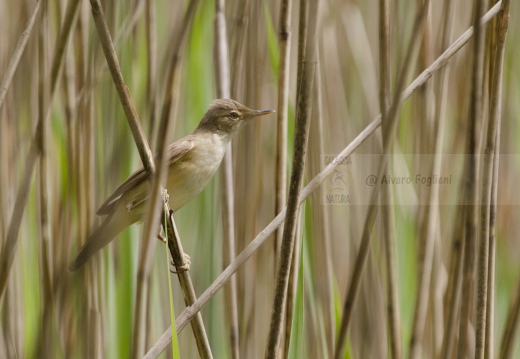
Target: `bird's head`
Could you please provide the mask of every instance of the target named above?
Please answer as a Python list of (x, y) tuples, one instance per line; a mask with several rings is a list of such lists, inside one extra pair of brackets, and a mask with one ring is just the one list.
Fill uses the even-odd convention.
[(212, 102), (210, 107), (202, 119), (195, 132), (206, 131), (228, 137), (232, 137), (240, 128), (243, 124), (254, 118), (276, 112), (273, 110), (253, 110), (231, 99), (217, 99)]

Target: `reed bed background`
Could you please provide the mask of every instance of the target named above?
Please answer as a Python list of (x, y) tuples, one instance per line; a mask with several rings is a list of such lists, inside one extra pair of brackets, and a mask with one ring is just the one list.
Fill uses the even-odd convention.
[[(152, 236), (142, 242), (143, 225), (131, 226), (78, 273), (70, 273), (67, 266), (96, 222), (95, 210), (125, 178), (142, 165), (126, 116), (133, 110), (122, 106), (114, 81), (114, 65), (108, 66), (100, 35), (101, 14), (92, 12), (98, 1), (0, 1), (0, 245), (0, 357), (9, 358), (158, 357), (172, 357), (177, 351), (169, 342), (172, 308), (169, 302), (169, 280), (172, 288), (180, 357), (249, 358), (271, 357), (308, 358), (449, 358), (453, 357), (512, 358), (520, 356), (518, 325), (520, 310), (520, 198), (515, 188), (520, 179), (519, 117), (520, 79), (518, 46), (520, 10), (513, 4), (507, 29), (508, 1), (362, 1), (333, 0), (269, 1), (108, 1), (101, 4), (121, 73), (152, 152), (160, 151), (162, 135), (169, 143), (193, 131), (214, 97), (231, 97), (253, 109), (276, 109), (278, 113), (249, 124), (235, 139), (220, 172), (200, 195), (174, 215), (182, 247), (191, 257), (189, 276), (198, 300), (185, 298), (175, 275), (169, 275), (169, 250)], [(202, 314), (193, 327), (186, 325), (195, 312), (185, 311), (185, 300)], [(457, 40), (489, 10), (485, 25)], [(276, 228), (288, 215), (287, 227)], [(341, 152), (340, 162), (329, 163)], [(145, 261), (150, 249), (154, 260)], [(194, 327), (206, 333), (194, 335)]]

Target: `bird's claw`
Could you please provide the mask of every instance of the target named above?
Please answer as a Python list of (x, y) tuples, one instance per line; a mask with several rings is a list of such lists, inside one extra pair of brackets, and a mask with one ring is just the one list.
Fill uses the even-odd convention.
[(166, 205), (169, 201), (169, 195), (166, 189), (163, 189), (163, 200)]
[(183, 254), (184, 258), (184, 264), (177, 266), (175, 262), (172, 260), (170, 264), (174, 268), (170, 269), (171, 274), (172, 273), (177, 274), (189, 271), (191, 264), (191, 260), (190, 256), (185, 253)]
[(158, 239), (164, 243), (168, 243), (167, 242), (166, 238), (161, 234), (163, 233), (159, 233), (157, 236)]

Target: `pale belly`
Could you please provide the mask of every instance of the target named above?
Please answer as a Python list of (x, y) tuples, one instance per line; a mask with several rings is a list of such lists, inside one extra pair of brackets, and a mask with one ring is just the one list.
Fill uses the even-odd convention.
[[(169, 196), (169, 205), (171, 209), (176, 210), (180, 208), (190, 201), (202, 191), (212, 178), (220, 165), (225, 151), (225, 146), (211, 146), (212, 151), (203, 148), (199, 145), (192, 149), (190, 153), (174, 164), (173, 168), (169, 168), (166, 184), (166, 188)], [(120, 206), (120, 209), (131, 215), (135, 221), (142, 220), (142, 216), (145, 210), (144, 203), (149, 194), (149, 182), (144, 182), (139, 185), (138, 190), (127, 193), (123, 196), (121, 203), (124, 205), (124, 211)]]
[(220, 164), (219, 160), (218, 163), (203, 167), (203, 166), (183, 163), (174, 170), (169, 173), (166, 186), (169, 196), (170, 209), (176, 210), (180, 208), (197, 196), (207, 185), (214, 175)]

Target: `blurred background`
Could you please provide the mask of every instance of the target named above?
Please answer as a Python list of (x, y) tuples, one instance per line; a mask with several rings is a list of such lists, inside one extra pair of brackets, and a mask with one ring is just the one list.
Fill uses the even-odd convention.
[[(0, 358), (50, 357), (55, 358), (95, 357), (120, 358), (131, 357), (138, 256), (142, 225), (134, 225), (92, 259), (88, 272), (69, 273), (67, 266), (98, 219), (94, 213), (104, 201), (141, 163), (103, 53), (88, 1), (82, 1), (72, 15), (66, 11), (75, 1), (42, 1), (26, 46), (0, 109), (0, 229), (2, 270), (7, 262), (5, 249), (9, 226), (15, 217), (21, 220), (12, 266), (7, 271), (8, 281), (0, 302)], [(431, 186), (415, 184), (416, 175), (431, 176), (423, 169), (443, 154), (440, 176), (450, 176), (450, 183), (439, 186), (438, 218), (434, 225), (433, 259), (421, 355), (426, 358), (439, 358), (447, 329), (449, 280), (457, 271), (451, 263), (461, 250), (463, 235), (463, 180), (473, 55), (471, 41), (449, 60), (444, 87), (438, 72), (403, 104), (393, 142), (389, 177), (412, 177), (412, 185), (391, 187), (394, 195), (389, 205), (394, 225), (395, 284), (402, 356), (408, 355), (416, 302), (419, 264)], [(217, 94), (214, 58), (215, 1), (150, 1), (128, 0), (102, 3), (124, 78), (153, 152), (166, 89), (172, 87), (174, 102), (168, 139), (172, 142), (192, 132)], [(373, 187), (365, 182), (368, 175), (377, 175), (383, 138), (378, 128), (356, 151), (301, 207), (297, 238), (295, 304), (290, 358), (332, 358), (335, 349), (346, 295), (357, 254)], [(380, 113), (379, 88), (378, 1), (329, 0), (319, 2), (317, 34), (317, 57), (304, 185), (310, 181)], [(499, 353), (509, 311), (520, 283), (520, 209), (515, 184), (520, 181), (519, 115), (520, 111), (519, 28), (520, 9), (513, 5), (505, 51), (499, 172), (497, 181), (495, 298), (493, 323), (495, 355)], [(229, 49), (231, 97), (253, 109), (278, 109), (280, 5), (278, 1), (232, 0), (224, 2)], [(276, 216), (277, 118), (272, 114), (248, 125), (233, 141), (234, 214), (237, 254)], [(372, 239), (347, 335), (345, 358), (390, 358), (386, 311), (388, 279), (385, 252), (385, 226), (378, 215), (371, 232)], [(224, 270), (221, 177), (220, 172), (200, 195), (174, 215), (185, 252), (191, 256), (191, 276), (198, 296)], [(258, 358), (264, 357), (276, 277), (276, 248), (274, 235), (236, 272), (239, 357)], [(452, 18), (445, 17), (448, 0), (431, 2), (420, 36), (420, 45), (407, 68), (406, 86), (444, 51), (442, 36), (449, 23), (453, 24), (447, 36), (449, 45), (471, 26), (473, 6), (468, 2), (454, 2)], [(158, 243), (147, 295), (146, 351), (170, 325), (167, 249)], [(413, 32), (413, 22), (422, 1), (399, 1), (390, 3), (390, 69), (391, 89), (400, 75)], [(2, 79), (36, 2), (0, 0), (0, 75)], [(201, 312), (215, 359), (233, 357), (229, 336), (230, 321), (223, 290), (218, 292)], [(293, 1), (290, 17), (288, 140), (283, 149), (288, 159), (284, 170), (290, 179), (297, 88), (299, 1)], [(35, 161), (23, 216), (12, 216), (31, 153), (31, 145), (43, 130), (44, 155)], [(489, 104), (493, 22), (486, 26), (484, 91), (479, 137), (485, 143)], [(59, 72), (51, 68), (65, 20), (73, 19)], [(190, 326), (179, 334), (181, 358), (199, 357)], [(176, 316), (186, 307), (176, 277), (171, 276)], [(180, 60), (176, 83), (168, 84), (168, 70)], [(520, 333), (513, 334), (512, 357), (520, 356)], [(182, 46), (176, 40), (188, 26)], [(43, 112), (45, 126), (35, 127)], [(436, 151), (433, 145), (439, 136), (443, 137)], [(161, 357), (171, 357), (170, 346)], [(193, 5), (193, 17), (185, 21)], [(456, 329), (451, 340), (458, 342)], [(456, 354), (456, 344), (448, 352)], [(54, 86), (51, 74), (57, 74)]]

